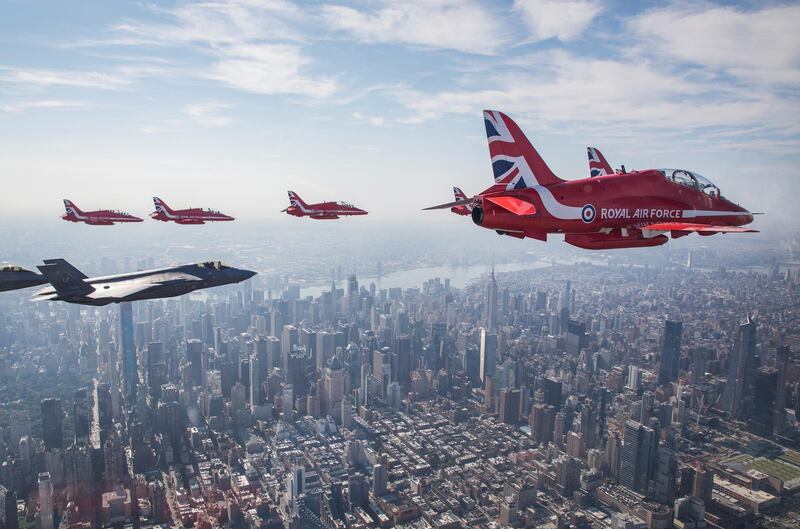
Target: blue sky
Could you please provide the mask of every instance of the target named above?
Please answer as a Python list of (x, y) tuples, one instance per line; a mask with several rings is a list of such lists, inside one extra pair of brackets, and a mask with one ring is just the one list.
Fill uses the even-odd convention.
[(612, 163), (637, 168), (666, 166), (693, 169), (712, 179), (728, 197), (755, 211), (767, 211), (759, 223), (795, 223), (800, 155), (800, 3), (631, 2), (591, 0), (482, 2), (475, 0), (339, 1), (242, 0), (194, 2), (78, 2), (2, 0), (0, 4), (0, 171), (4, 184), (0, 199), (2, 217), (59, 215), (64, 196), (86, 208), (115, 207), (146, 215), (155, 193), (178, 206), (212, 206), (242, 217), (277, 218), (290, 188), (308, 200), (347, 199), (385, 220), (431, 216), (438, 222), (458, 222), (451, 214), (418, 212), (422, 206), (449, 200), (452, 184), (476, 193), (492, 181), (480, 111), (485, 107), (504, 111), (517, 120), (552, 168), (563, 178), (586, 177), (585, 146), (598, 146)]

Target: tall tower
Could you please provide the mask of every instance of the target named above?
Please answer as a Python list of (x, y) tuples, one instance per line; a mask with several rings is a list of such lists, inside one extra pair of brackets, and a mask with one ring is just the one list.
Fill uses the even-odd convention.
[(61, 400), (57, 398), (46, 398), (41, 401), (41, 411), (43, 435), (46, 450), (59, 449), (63, 448), (63, 442), (62, 423), (63, 417), (62, 413)]
[(777, 435), (783, 432), (785, 420), (786, 392), (786, 373), (788, 365), (789, 355), (789, 346), (778, 346), (776, 353), (775, 366), (777, 370), (777, 382), (773, 426), (773, 433)]
[(17, 515), (17, 497), (15, 492), (13, 489), (9, 489), (2, 485), (0, 485), (0, 525), (5, 529), (19, 529), (19, 519)]
[(489, 332), (485, 328), (481, 328), (480, 333), (480, 377), (482, 382), (485, 382), (486, 377), (494, 375), (496, 363), (497, 335)]
[(658, 377), (660, 384), (665, 384), (677, 381), (679, 373), (679, 363), (681, 346), (682, 330), (682, 322), (666, 320), (662, 341), (660, 361), (660, 367)]
[(653, 472), (657, 442), (655, 431), (651, 428), (647, 427), (636, 421), (628, 420), (625, 424), (625, 431), (622, 449), (620, 469), (620, 481), (621, 485), (639, 493), (646, 494), (650, 478)]
[(132, 304), (129, 302), (124, 302), (120, 304), (120, 340), (123, 363), (123, 385), (124, 391), (130, 405), (136, 402), (138, 380), (136, 351), (134, 343), (134, 330)]
[(722, 408), (730, 413), (732, 418), (738, 419), (743, 411), (742, 401), (750, 396), (750, 390), (755, 373), (758, 367), (756, 353), (756, 333), (757, 323), (748, 316), (739, 326), (730, 360), (727, 383), (722, 398)]
[(249, 400), (251, 411), (254, 411), (255, 407), (260, 404), (260, 386), (261, 386), (259, 361), (257, 355), (253, 354), (250, 359), (249, 380)]
[(54, 529), (53, 504), (53, 485), (49, 472), (38, 473), (39, 502), (40, 504), (40, 529)]
[(486, 320), (488, 329), (493, 332), (497, 328), (498, 320), (498, 288), (494, 273), (494, 265), (492, 265), (487, 292)]

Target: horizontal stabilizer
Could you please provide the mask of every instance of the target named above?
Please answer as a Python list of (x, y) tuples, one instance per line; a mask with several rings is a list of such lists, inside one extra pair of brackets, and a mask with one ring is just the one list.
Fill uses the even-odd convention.
[(462, 206), (470, 204), (473, 202), (473, 198), (466, 198), (451, 202), (434, 206), (423, 208), (424, 211), (430, 210), (445, 209), (449, 209), (453, 207)]
[(706, 233), (757, 233), (759, 230), (737, 226), (718, 226), (693, 223), (671, 222), (665, 223), (658, 223), (645, 226), (640, 229), (644, 230), (663, 231), (691, 232)]
[(536, 209), (534, 205), (529, 202), (514, 197), (504, 196), (498, 196), (494, 197), (485, 197), (486, 200), (495, 204), (519, 216), (532, 215), (536, 213)]

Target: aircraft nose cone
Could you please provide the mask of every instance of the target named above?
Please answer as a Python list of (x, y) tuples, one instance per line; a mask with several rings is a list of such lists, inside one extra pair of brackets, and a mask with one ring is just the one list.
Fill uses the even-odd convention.
[(257, 274), (257, 272), (248, 270), (239, 270), (239, 274), (238, 274), (240, 278), (239, 281), (243, 281), (249, 279)]

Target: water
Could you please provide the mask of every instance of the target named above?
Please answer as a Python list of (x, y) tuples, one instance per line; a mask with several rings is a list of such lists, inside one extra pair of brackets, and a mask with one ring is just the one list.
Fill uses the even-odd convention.
[[(424, 282), (434, 278), (449, 279), (451, 287), (462, 288), (472, 281), (479, 278), (484, 274), (488, 274), (491, 269), (491, 265), (471, 265), (469, 266), (446, 266), (424, 267), (387, 274), (380, 278), (373, 276), (359, 277), (359, 284), (367, 286), (374, 281), (378, 290), (393, 288), (410, 288), (421, 287)], [(551, 266), (550, 262), (538, 260), (529, 262), (509, 263), (495, 265), (495, 273), (537, 269)], [(305, 287), (301, 287), (301, 297), (309, 296), (318, 297), (323, 292), (330, 291), (330, 282), (324, 284)], [(337, 287), (342, 288), (344, 282), (340, 281)]]

